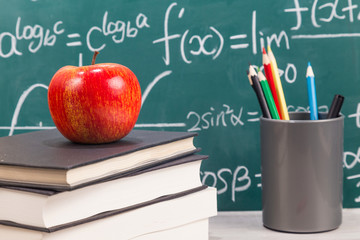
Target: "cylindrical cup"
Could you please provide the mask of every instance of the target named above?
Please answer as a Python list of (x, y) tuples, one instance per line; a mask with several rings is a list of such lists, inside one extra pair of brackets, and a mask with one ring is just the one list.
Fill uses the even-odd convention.
[(331, 119), (324, 119), (326, 114), (320, 113), (320, 120), (310, 120), (310, 113), (303, 112), (289, 113), (291, 120), (276, 120), (260, 118), (261, 146), (262, 199), (263, 223), (267, 228), (280, 231), (310, 233), (328, 231), (339, 227), (342, 221), (343, 172), (342, 162), (343, 150), (343, 138), (344, 120), (343, 116)]

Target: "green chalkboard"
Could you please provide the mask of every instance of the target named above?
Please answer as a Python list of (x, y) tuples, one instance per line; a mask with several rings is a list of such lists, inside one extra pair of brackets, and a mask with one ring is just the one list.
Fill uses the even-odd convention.
[(90, 65), (94, 49), (100, 51), (96, 62), (114, 62), (128, 66), (138, 77), (142, 90), (143, 102), (136, 128), (141, 129), (184, 131), (197, 131), (199, 135), (195, 143), (210, 158), (202, 164), (201, 175), (203, 182), (218, 187), (219, 210), (261, 210), (261, 189), (259, 131), (260, 109), (246, 75), (249, 63), (260, 66), (262, 62), (262, 46), (270, 45), (276, 57), (289, 111), (305, 111), (308, 107), (305, 77), (307, 62), (311, 61), (316, 76), (317, 98), (320, 111), (327, 111), (335, 93), (346, 96), (342, 112), (345, 117), (344, 160), (344, 207), (360, 207), (360, 1), (309, 0), (271, 1), (249, 0), (183, 0), (175, 1), (153, 0), (104, 0), (100, 1), (46, 0), (15, 0), (0, 2), (0, 135), (4, 136), (54, 127), (47, 107), (47, 87), (54, 73), (64, 65)]

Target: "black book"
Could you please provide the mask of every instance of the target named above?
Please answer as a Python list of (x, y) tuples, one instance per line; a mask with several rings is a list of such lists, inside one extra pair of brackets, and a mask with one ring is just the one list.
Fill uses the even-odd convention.
[(116, 142), (107, 144), (91, 145), (79, 144), (73, 143), (64, 138), (57, 129), (33, 132), (0, 138), (0, 185), (4, 185), (23, 186), (59, 190), (68, 190), (82, 187), (123, 175), (130, 171), (143, 169), (163, 163), (175, 158), (188, 155), (197, 151), (193, 142), (196, 133), (182, 132), (154, 131), (134, 130), (124, 138)]

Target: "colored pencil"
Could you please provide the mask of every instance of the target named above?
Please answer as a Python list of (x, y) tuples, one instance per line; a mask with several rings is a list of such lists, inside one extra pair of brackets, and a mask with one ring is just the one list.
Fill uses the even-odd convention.
[(268, 55), (270, 62), (272, 70), (274, 80), (277, 94), (279, 99), (280, 111), (281, 114), (280, 114), (283, 120), (289, 120), (289, 116), (286, 103), (282, 86), (278, 69), (277, 63), (273, 53), (269, 45), (268, 47)]
[(275, 103), (276, 108), (277, 112), (281, 119), (281, 116), (279, 100), (276, 90), (275, 84), (271, 67), (270, 61), (268, 56), (264, 47), (263, 48), (263, 55), (262, 59), (265, 73), (266, 78), (269, 86), (271, 90), (272, 96)]
[(249, 68), (250, 77), (249, 80), (250, 84), (253, 88), (255, 92), (257, 98), (259, 102), (262, 113), (264, 118), (271, 118), (271, 115), (265, 99), (265, 97), (260, 85), (259, 79), (254, 68), (250, 65)]
[(308, 97), (310, 109), (310, 119), (313, 120), (318, 120), (318, 114), (317, 105), (316, 94), (315, 81), (315, 77), (310, 62), (308, 62), (308, 65), (306, 75), (307, 81)]
[(330, 109), (327, 116), (327, 119), (338, 117), (344, 100), (344, 97), (341, 95), (338, 94), (334, 96)]
[(258, 77), (267, 103), (272, 119), (280, 119), (277, 109), (275, 104), (274, 99), (272, 94), (267, 80), (261, 70), (258, 73)]

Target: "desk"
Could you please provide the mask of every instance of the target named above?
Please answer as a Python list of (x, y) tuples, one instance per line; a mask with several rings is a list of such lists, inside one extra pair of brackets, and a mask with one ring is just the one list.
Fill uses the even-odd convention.
[(328, 232), (311, 234), (302, 234), (284, 233), (270, 230), (262, 226), (262, 216), (261, 211), (230, 212), (219, 212), (217, 216), (210, 218), (209, 233), (210, 231), (210, 240), (238, 240), (242, 239), (247, 240), (263, 240), (261, 239), (272, 240), (314, 239), (329, 240), (329, 239), (336, 240), (348, 240), (350, 239), (355, 240), (360, 240), (360, 209), (343, 209), (343, 218), (341, 226), (337, 229)]

